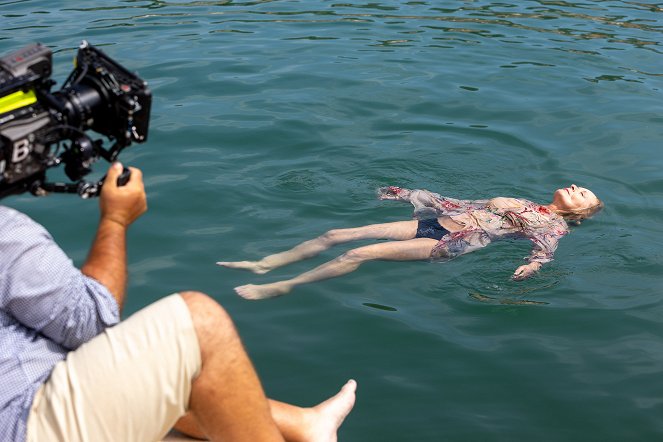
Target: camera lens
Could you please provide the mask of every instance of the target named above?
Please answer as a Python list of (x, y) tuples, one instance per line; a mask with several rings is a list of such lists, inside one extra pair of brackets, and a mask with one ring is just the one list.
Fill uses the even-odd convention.
[(54, 94), (64, 102), (64, 112), (66, 116), (67, 122), (70, 126), (88, 128), (93, 124), (92, 117), (98, 117), (97, 113), (100, 109), (102, 102), (102, 98), (96, 89), (86, 84), (77, 84), (69, 88), (63, 90)]

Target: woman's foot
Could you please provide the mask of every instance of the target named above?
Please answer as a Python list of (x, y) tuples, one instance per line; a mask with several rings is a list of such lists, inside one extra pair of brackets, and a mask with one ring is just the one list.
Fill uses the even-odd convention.
[(275, 283), (260, 285), (249, 284), (233, 288), (237, 294), (242, 297), (249, 300), (260, 300), (283, 295), (290, 292), (290, 287), (280, 282)]
[(216, 262), (217, 265), (229, 268), (247, 270), (257, 274), (263, 274), (269, 272), (271, 268), (260, 264), (260, 261), (237, 261), (235, 262)]
[(337, 432), (346, 417), (350, 412), (355, 404), (357, 383), (353, 380), (349, 380), (336, 395), (317, 405), (309, 409), (310, 413), (307, 419), (309, 423), (306, 427), (308, 435), (307, 440), (319, 442), (333, 442), (337, 441)]

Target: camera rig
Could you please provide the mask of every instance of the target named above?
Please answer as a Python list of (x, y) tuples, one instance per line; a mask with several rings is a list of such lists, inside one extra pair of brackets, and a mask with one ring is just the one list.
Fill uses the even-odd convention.
[[(134, 142), (141, 143), (147, 141), (151, 103), (151, 94), (146, 82), (127, 70), (98, 49), (83, 41), (74, 60), (74, 68), (59, 91), (51, 92), (54, 81), (50, 79), (52, 71), (52, 52), (38, 42), (0, 58), (0, 197), (29, 191), (37, 197), (51, 192), (76, 193), (84, 198), (99, 195), (102, 181), (88, 182), (83, 180), (97, 159), (102, 158), (110, 162), (114, 161), (122, 150)], [(51, 183), (46, 180), (46, 170), (64, 163), (65, 174), (72, 181), (68, 183)], [(106, 149), (103, 139), (92, 139), (87, 133), (88, 129), (104, 136), (113, 144)]]

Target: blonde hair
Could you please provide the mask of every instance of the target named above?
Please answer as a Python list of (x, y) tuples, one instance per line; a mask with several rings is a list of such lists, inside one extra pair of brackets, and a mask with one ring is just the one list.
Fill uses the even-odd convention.
[(556, 213), (564, 218), (568, 222), (578, 225), (584, 220), (590, 218), (600, 211), (604, 208), (604, 204), (601, 200), (597, 198), (598, 203), (594, 205), (587, 208), (571, 210), (555, 210), (555, 214)]

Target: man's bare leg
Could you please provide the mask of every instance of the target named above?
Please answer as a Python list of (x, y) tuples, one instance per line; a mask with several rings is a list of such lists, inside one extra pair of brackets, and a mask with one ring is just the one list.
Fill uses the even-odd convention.
[(271, 416), (270, 408), (255, 370), (245, 351), (230, 317), (220, 305), (205, 295), (195, 292), (180, 293), (190, 311), (200, 348), (202, 365), (199, 375), (192, 383), (189, 409), (202, 431), (210, 440), (265, 441), (282, 441), (283, 439)]
[(340, 276), (354, 271), (364, 262), (374, 260), (408, 261), (413, 260), (423, 260), (428, 259), (433, 248), (439, 241), (427, 238), (417, 238), (408, 240), (383, 243), (370, 245), (353, 249), (335, 259), (324, 264), (310, 271), (288, 280), (262, 285), (256, 285), (250, 284), (234, 288), (238, 294), (246, 299), (257, 300), (282, 295), (290, 292), (295, 286)]
[[(219, 304), (205, 295), (197, 292), (185, 292), (181, 294), (189, 309), (200, 345), (202, 366), (199, 376), (193, 381), (189, 407), (190, 415), (178, 428), (188, 433), (187, 429), (193, 431), (194, 425), (198, 435), (214, 440), (253, 441), (282, 441), (286, 435), (303, 433), (293, 433), (293, 423), (303, 422), (303, 418), (298, 420), (294, 412), (303, 409), (267, 400), (257, 375), (243, 347), (231, 319)], [(314, 428), (313, 413), (308, 413), (308, 430), (316, 429), (318, 440), (335, 440), (336, 431), (354, 405), (356, 382), (350, 381), (337, 395), (312, 409), (318, 411)], [(328, 406), (320, 408), (324, 403)]]
[(218, 265), (230, 268), (248, 270), (258, 274), (262, 274), (279, 267), (295, 262), (313, 257), (335, 245), (356, 240), (367, 239), (409, 240), (415, 238), (417, 227), (417, 220), (377, 224), (353, 228), (331, 230), (316, 238), (305, 242), (287, 251), (271, 255), (257, 261), (216, 262)]
[[(322, 441), (333, 442), (337, 440), (337, 431), (352, 408), (355, 401), (356, 382), (352, 380), (347, 382), (336, 395), (311, 408), (304, 408), (273, 400), (269, 400), (270, 409), (274, 420), (283, 437), (289, 442)], [(181, 418), (175, 426), (177, 430), (190, 436), (202, 439), (206, 438), (205, 434), (201, 431), (192, 414), (188, 414)]]
[(293, 442), (335, 442), (337, 438), (337, 431), (354, 405), (357, 383), (353, 380), (349, 380), (336, 395), (311, 408), (302, 408), (281, 402), (271, 400), (270, 404), (273, 417), (286, 440)]

